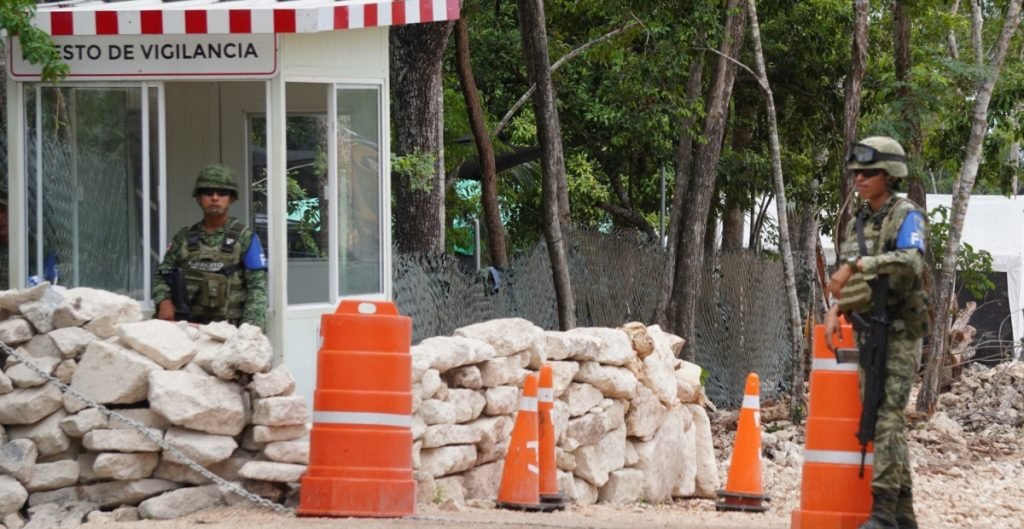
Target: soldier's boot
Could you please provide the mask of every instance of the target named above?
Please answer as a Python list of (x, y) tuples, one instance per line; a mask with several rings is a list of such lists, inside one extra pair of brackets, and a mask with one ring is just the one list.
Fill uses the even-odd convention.
[(894, 491), (889, 491), (884, 489), (872, 488), (873, 498), (872, 511), (868, 520), (858, 528), (861, 529), (899, 529), (896, 518), (896, 509), (898, 498), (898, 493)]
[(899, 529), (918, 529), (916, 518), (913, 505), (913, 499), (912, 490), (908, 488), (902, 488), (899, 493), (895, 513), (897, 525)]

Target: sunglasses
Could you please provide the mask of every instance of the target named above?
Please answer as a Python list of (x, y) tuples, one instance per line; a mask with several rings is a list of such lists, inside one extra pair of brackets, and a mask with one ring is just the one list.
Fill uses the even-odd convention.
[(853, 171), (854, 176), (860, 176), (866, 179), (876, 177), (884, 172), (880, 169), (858, 169)]
[(215, 195), (222, 196), (231, 196), (234, 194), (230, 190), (222, 189), (202, 189), (201, 192), (203, 196), (211, 197)]
[(860, 143), (856, 143), (851, 146), (846, 158), (846, 163), (872, 163), (878, 161), (893, 161), (906, 162), (906, 157), (902, 155), (880, 152), (872, 147)]

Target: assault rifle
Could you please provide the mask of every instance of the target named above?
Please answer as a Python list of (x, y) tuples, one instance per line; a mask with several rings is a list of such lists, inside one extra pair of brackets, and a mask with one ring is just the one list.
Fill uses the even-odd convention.
[[(862, 340), (859, 362), (864, 378), (862, 382), (863, 390), (862, 409), (857, 437), (861, 445), (860, 477), (863, 477), (868, 442), (874, 440), (878, 411), (884, 399), (888, 339), (890, 323), (887, 307), (889, 284), (889, 275), (877, 275), (874, 279), (866, 280), (872, 292), (872, 310), (867, 323), (859, 314), (854, 314), (852, 319), (855, 326), (859, 332), (866, 332), (866, 339)], [(863, 217), (858, 215), (855, 226), (861, 255), (867, 255), (863, 226)]]
[(192, 315), (191, 301), (188, 295), (187, 283), (183, 272), (180, 268), (176, 268), (168, 272), (160, 274), (170, 287), (171, 299), (175, 309), (175, 321), (188, 321)]

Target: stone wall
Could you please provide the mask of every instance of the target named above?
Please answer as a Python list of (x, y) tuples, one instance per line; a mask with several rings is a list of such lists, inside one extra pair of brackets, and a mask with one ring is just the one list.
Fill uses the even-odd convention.
[(655, 327), (632, 322), (619, 329), (578, 328), (568, 332), (545, 331), (526, 320), (515, 318), (486, 321), (458, 329), (452, 337), (430, 337), (412, 348), (414, 410), (414, 462), (420, 502), (449, 501), (457, 504), (495, 499), (523, 381), (545, 361), (552, 365), (554, 376), (556, 448), (559, 490), (569, 501), (581, 504), (603, 503), (662, 502), (674, 497), (713, 497), (718, 484), (718, 472), (700, 378), (701, 368), (675, 357), (684, 341)]
[(63, 291), (64, 300), (46, 301), (47, 283), (29, 289), (0, 292), (0, 338), (20, 356), (94, 401), (146, 427), (151, 437), (66, 393), (13, 356), (8, 356), (0, 376), (0, 520), (9, 529), (23, 527), (29, 514), (28, 527), (74, 526), (81, 521), (145, 518), (172, 518), (216, 505), (240, 501), (239, 497), (219, 488), (153, 440), (157, 438), (222, 477), (273, 501), (295, 501), (298, 482), (308, 459), (307, 435), (308, 409), (304, 398), (292, 395), (295, 382), (283, 367), (271, 370), (272, 346), (256, 326), (243, 325), (239, 330), (224, 322), (201, 326), (144, 319), (136, 300), (101, 290), (78, 288)]

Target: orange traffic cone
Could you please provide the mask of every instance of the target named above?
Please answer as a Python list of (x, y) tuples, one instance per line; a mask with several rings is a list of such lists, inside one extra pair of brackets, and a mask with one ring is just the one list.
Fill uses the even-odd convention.
[(540, 484), (539, 489), (541, 502), (546, 509), (557, 510), (564, 508), (564, 498), (558, 491), (555, 447), (556, 443), (553, 416), (553, 407), (554, 395), (552, 366), (546, 363), (541, 366), (539, 377), (538, 402)]
[(726, 489), (718, 491), (719, 498), (715, 509), (754, 512), (764, 512), (769, 508), (762, 503), (770, 500), (763, 492), (761, 452), (761, 434), (759, 388), (759, 376), (751, 372), (747, 378), (745, 391), (729, 471)]
[(502, 478), (496, 505), (503, 508), (526, 510), (540, 510), (539, 481), (537, 398), (538, 378), (536, 374), (529, 374), (526, 379), (507, 454), (504, 463)]

